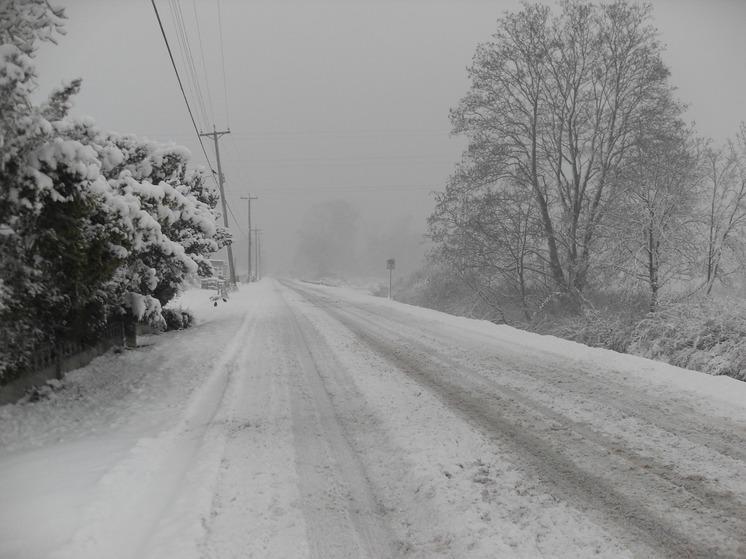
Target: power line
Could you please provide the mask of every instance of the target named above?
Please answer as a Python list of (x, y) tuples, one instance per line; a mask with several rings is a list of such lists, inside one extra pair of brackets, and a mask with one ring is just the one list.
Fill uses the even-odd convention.
[[(205, 126), (207, 126), (209, 122), (208, 112), (203, 94), (196, 63), (195, 63), (187, 29), (183, 12), (179, 1), (175, 0), (178, 10), (180, 18), (184, 40), (186, 46), (193, 79), (195, 83), (199, 101), (200, 102), (205, 119)], [(205, 75), (205, 82), (209, 82), (207, 75)]]
[(235, 136), (239, 139), (263, 138), (272, 137), (299, 136), (299, 137), (310, 136), (353, 137), (358, 137), (363, 138), (384, 136), (385, 137), (431, 136), (446, 137), (451, 134), (451, 130), (447, 129), (393, 129), (322, 129), (288, 130), (275, 131), (273, 130), (259, 131), (249, 134), (242, 134)]
[(308, 164), (311, 163), (319, 163), (338, 164), (342, 163), (355, 164), (374, 161), (397, 161), (408, 162), (417, 161), (425, 163), (441, 163), (451, 165), (455, 162), (440, 154), (406, 154), (400, 155), (338, 156), (303, 157), (270, 159), (262, 158), (251, 162), (251, 166), (265, 166), (276, 167)]
[(207, 66), (205, 60), (204, 50), (196, 3), (196, 0), (192, 0), (192, 5), (195, 18), (197, 33), (203, 72), (205, 76), (207, 96), (208, 100), (208, 107), (210, 111), (210, 115), (213, 122), (215, 121), (214, 114), (214, 108), (211, 95), (207, 70)]
[(181, 91), (192, 123), (207, 164), (211, 171), (214, 179), (214, 170), (208, 156), (191, 108), (180, 76), (163, 26), (161, 18), (156, 5), (155, 0), (151, 0), (151, 3), (155, 12), (161, 33), (163, 38)]
[(198, 106), (201, 111), (203, 122), (206, 127), (209, 122), (208, 116), (193, 55), (185, 23), (183, 12), (179, 0), (170, 0), (171, 10), (178, 41), (181, 47), (186, 68), (187, 74), (190, 78), (192, 86)]
[[(241, 181), (245, 186), (249, 185), (249, 181), (250, 182), (243, 172), (243, 166), (239, 164), (236, 168), (238, 174)], [(229, 139), (228, 143), (233, 151), (236, 157), (236, 161), (242, 161), (242, 158), (239, 152), (237, 147), (233, 141), (232, 136)]]
[(225, 66), (224, 43), (223, 36), (222, 17), (220, 5), (220, 0), (216, 0), (217, 7), (220, 42), (222, 72), (225, 108), (226, 116), (226, 125), (229, 129), (230, 126), (229, 109), (227, 91), (227, 84)]
[(347, 185), (295, 186), (291, 185), (287, 186), (267, 187), (254, 187), (255, 191), (260, 192), (264, 196), (305, 193), (312, 194), (320, 191), (335, 192), (356, 192), (358, 193), (369, 192), (373, 193), (383, 191), (390, 191), (395, 192), (425, 190), (432, 191), (443, 190), (445, 186), (434, 184), (393, 184), (389, 185)]
[[(387, 130), (357, 129), (351, 129), (349, 130), (317, 130), (295, 131), (270, 131), (239, 134), (234, 134), (235, 140), (247, 141), (252, 140), (265, 141), (270, 138), (274, 139), (283, 140), (287, 137), (300, 137), (329, 136), (333, 138), (358, 139), (364, 140), (383, 136), (384, 138), (397, 137), (424, 136), (442, 137), (446, 137), (450, 135), (450, 130), (414, 130), (392, 129)], [(170, 135), (176, 137), (185, 135), (184, 132), (175, 132)]]
[[(177, 42), (177, 46), (173, 49), (179, 57), (182, 63), (181, 67), (186, 70), (186, 77), (185, 82), (188, 87), (187, 88), (191, 87), (190, 98), (198, 99), (194, 82), (190, 73), (190, 69), (187, 58), (186, 49), (184, 45), (183, 38), (177, 17), (176, 9), (173, 4), (174, 0), (168, 0), (172, 23)], [(195, 112), (199, 118), (199, 109), (201, 108), (198, 103)], [(203, 121), (200, 125), (204, 124)]]
[(229, 203), (228, 203), (226, 199), (226, 205), (228, 212), (239, 231), (244, 237), (248, 238), (246, 233), (242, 228), (231, 208)]

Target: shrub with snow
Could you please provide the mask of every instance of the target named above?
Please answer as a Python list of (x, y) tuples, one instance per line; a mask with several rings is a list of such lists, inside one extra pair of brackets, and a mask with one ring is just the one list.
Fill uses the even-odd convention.
[(630, 352), (676, 365), (717, 375), (725, 375), (746, 381), (746, 305), (739, 301), (702, 298), (672, 305), (651, 314), (637, 324), (631, 335)]
[(0, 361), (0, 382), (24, 368), (34, 347), (69, 337), (93, 342), (104, 324), (116, 315), (163, 325), (162, 307), (176, 295), (187, 277), (209, 273), (209, 255), (225, 244), (228, 234), (216, 224), (217, 193), (208, 185), (206, 172), (188, 169), (189, 152), (184, 148), (101, 131), (90, 118), (69, 117), (72, 98), (81, 87), (78, 79), (53, 92), (45, 103), (36, 106), (31, 99), (37, 84), (33, 59), (36, 45), (62, 32), (63, 11), (50, 6), (46, 0), (18, 0), (0, 3), (0, 185)]
[(191, 327), (194, 323), (194, 315), (188, 309), (184, 309), (180, 307), (173, 308), (169, 307), (162, 310), (162, 315), (165, 321), (167, 331), (185, 329)]

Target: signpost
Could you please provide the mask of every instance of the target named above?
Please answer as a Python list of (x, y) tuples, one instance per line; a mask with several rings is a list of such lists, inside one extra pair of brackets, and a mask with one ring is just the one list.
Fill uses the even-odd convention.
[(395, 268), (395, 259), (392, 258), (387, 260), (387, 268), (389, 272), (389, 279), (388, 298), (392, 300), (392, 272)]

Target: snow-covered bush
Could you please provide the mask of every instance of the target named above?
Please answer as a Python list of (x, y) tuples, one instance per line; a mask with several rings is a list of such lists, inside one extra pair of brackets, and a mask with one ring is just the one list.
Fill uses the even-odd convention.
[(746, 381), (746, 305), (737, 300), (721, 300), (709, 297), (691, 297), (684, 301), (662, 305), (657, 312), (640, 315), (631, 308), (622, 311), (618, 308), (586, 309), (579, 315), (558, 317), (531, 325), (531, 330), (568, 339), (589, 345), (642, 356), (714, 375), (725, 375)]
[(165, 321), (166, 326), (166, 330), (179, 330), (191, 327), (194, 323), (194, 316), (189, 310), (179, 307), (173, 308), (169, 307), (162, 310), (162, 315)]
[[(34, 168), (28, 164), (27, 158), (54, 134), (53, 127), (45, 115), (45, 107), (34, 106), (29, 99), (35, 88), (36, 72), (32, 61), (38, 42), (52, 40), (61, 29), (63, 15), (61, 10), (51, 8), (45, 0), (19, 0), (12, 2), (0, 2), (0, 264), (0, 367), (0, 372), (23, 365), (31, 347), (49, 339), (50, 333), (41, 326), (49, 315), (54, 315), (57, 305), (65, 303), (64, 293), (54, 285), (54, 278), (47, 277), (45, 268), (52, 264), (46, 256), (47, 235), (36, 225), (53, 216), (44, 210), (51, 204), (67, 203), (72, 211), (67, 225), (71, 227), (85, 203), (85, 197), (63, 192), (86, 170), (82, 168), (63, 168), (64, 183), (61, 193)], [(63, 94), (51, 97), (48, 106), (62, 109), (58, 103)]]
[[(475, 290), (464, 282), (454, 271), (445, 266), (429, 261), (426, 266), (403, 278), (394, 282), (393, 291), (394, 298), (398, 301), (433, 309), (460, 316), (487, 320), (497, 323), (506, 323), (505, 308), (497, 304), (491, 304)], [(376, 294), (380, 296), (386, 296), (388, 291), (388, 285), (384, 284)]]
[(649, 315), (636, 325), (631, 335), (630, 352), (676, 365), (717, 375), (725, 375), (746, 381), (746, 305), (739, 301), (702, 298), (671, 305)]
[(188, 169), (189, 155), (187, 149), (100, 131), (91, 119), (70, 117), (71, 100), (81, 87), (78, 79), (53, 92), (45, 103), (35, 105), (31, 98), (36, 86), (33, 58), (37, 42), (52, 39), (60, 30), (64, 13), (42, 0), (0, 1), (0, 222), (0, 382), (24, 367), (31, 351), (40, 344), (70, 338), (94, 340), (103, 325), (113, 316), (125, 316), (165, 327), (162, 309), (189, 276), (209, 273), (208, 256), (224, 244), (228, 234), (216, 224), (217, 195), (203, 171)]
[(634, 325), (629, 316), (618, 314), (613, 312), (584, 309), (580, 315), (563, 316), (532, 325), (532, 330), (585, 344), (594, 347), (601, 347), (624, 353), (628, 351), (632, 329)]

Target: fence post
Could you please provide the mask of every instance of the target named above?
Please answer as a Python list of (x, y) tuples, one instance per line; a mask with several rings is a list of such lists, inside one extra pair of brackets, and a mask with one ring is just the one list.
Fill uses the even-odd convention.
[(137, 341), (136, 324), (134, 319), (129, 316), (125, 316), (123, 320), (124, 322), (124, 327), (125, 347), (135, 348), (137, 345)]
[(55, 378), (61, 381), (63, 377), (62, 368), (62, 352), (60, 347), (59, 342), (55, 342), (53, 347), (55, 367)]

